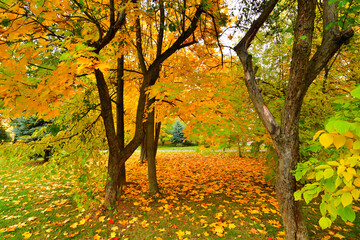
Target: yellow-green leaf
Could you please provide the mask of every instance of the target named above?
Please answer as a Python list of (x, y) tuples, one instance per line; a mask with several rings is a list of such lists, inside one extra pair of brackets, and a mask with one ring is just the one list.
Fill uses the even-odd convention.
[(352, 203), (353, 198), (351, 194), (352, 193), (346, 192), (345, 193), (341, 195), (341, 202), (344, 207), (345, 207), (350, 204)]
[(353, 183), (356, 187), (360, 187), (360, 178), (359, 177), (355, 179)]
[(334, 136), (332, 134), (324, 133), (326, 134), (322, 134), (319, 139), (319, 140), (321, 144), (322, 145), (326, 148), (330, 146), (333, 142), (334, 140)]
[(319, 134), (326, 132), (323, 130), (321, 130), (317, 132), (313, 137), (313, 141), (314, 141), (321, 135)]
[(342, 173), (346, 181), (350, 182), (353, 177), (353, 174), (349, 172), (344, 172)]
[(360, 191), (358, 189), (354, 189), (351, 191), (352, 197), (353, 195), (354, 200), (358, 200), (359, 199)]
[(331, 221), (330, 219), (326, 217), (322, 217), (321, 219), (320, 217), (319, 224), (322, 229), (324, 229), (330, 227), (332, 222)]
[(331, 168), (327, 168), (329, 169), (324, 170), (324, 175), (323, 173), (324, 179), (327, 179), (333, 176), (334, 172), (335, 171)]

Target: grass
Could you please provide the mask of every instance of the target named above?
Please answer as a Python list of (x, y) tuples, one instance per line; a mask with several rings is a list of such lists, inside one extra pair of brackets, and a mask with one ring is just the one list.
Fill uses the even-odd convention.
[[(239, 158), (226, 154), (218, 154), (203, 156), (196, 153), (158, 152), (158, 180), (161, 187), (161, 193), (154, 196), (147, 195), (147, 166), (138, 164), (139, 153), (135, 154), (127, 163), (128, 181), (133, 183), (123, 189), (124, 193), (118, 203), (109, 209), (101, 208), (103, 194), (103, 182), (90, 177), (80, 177), (91, 171), (98, 176), (97, 169), (90, 163), (95, 160), (87, 159), (89, 165), (82, 165), (84, 169), (69, 167), (64, 163), (59, 165), (51, 163), (40, 166), (24, 165), (15, 159), (0, 159), (0, 239), (149, 239), (284, 239), (284, 234), (273, 187), (263, 180), (264, 164), (262, 159)], [(336, 222), (331, 229), (321, 230), (317, 225), (319, 214), (317, 204), (304, 207), (311, 239), (360, 239), (359, 220), (353, 223)], [(83, 191), (85, 196), (79, 195)]]

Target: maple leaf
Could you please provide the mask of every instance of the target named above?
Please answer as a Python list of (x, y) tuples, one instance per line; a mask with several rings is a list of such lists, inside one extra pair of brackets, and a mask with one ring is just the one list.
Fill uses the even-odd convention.
[(103, 239), (100, 235), (96, 234), (95, 236), (94, 234), (94, 240), (103, 240)]
[(185, 232), (181, 230), (180, 230), (176, 232), (176, 234), (178, 237), (178, 238), (182, 239), (185, 234)]
[(76, 221), (75, 223), (74, 223), (71, 225), (69, 226), (74, 229), (77, 228), (78, 224)]
[(258, 232), (255, 228), (251, 228), (248, 232), (251, 234), (258, 234)]
[(228, 228), (230, 229), (232, 229), (236, 228), (236, 225), (232, 223), (229, 223)]
[(32, 235), (32, 233), (28, 232), (26, 232), (22, 234), (24, 238), (25, 239), (29, 239)]
[(99, 216), (99, 221), (102, 222), (104, 222), (105, 218), (105, 216), (101, 216), (100, 218)]
[(222, 237), (224, 236), (224, 228), (222, 226), (219, 225), (215, 226), (214, 231), (214, 232), (217, 236)]
[(113, 219), (109, 219), (108, 222), (112, 224), (114, 223), (114, 220)]
[(87, 220), (88, 219), (85, 218), (81, 219), (81, 221), (77, 224), (80, 225), (84, 225)]
[(342, 235), (338, 233), (337, 233), (333, 236), (340, 239), (343, 239), (346, 238)]

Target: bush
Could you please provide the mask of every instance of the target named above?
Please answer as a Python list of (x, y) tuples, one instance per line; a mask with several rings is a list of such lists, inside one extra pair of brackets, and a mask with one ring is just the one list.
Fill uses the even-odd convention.
[(7, 133), (4, 126), (0, 124), (0, 142), (5, 141), (11, 141), (11, 138), (8, 132)]

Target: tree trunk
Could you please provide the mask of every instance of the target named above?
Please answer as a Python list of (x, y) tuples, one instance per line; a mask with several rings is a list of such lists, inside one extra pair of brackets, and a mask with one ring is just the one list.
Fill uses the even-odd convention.
[[(296, 190), (296, 180), (292, 173), (296, 166), (299, 160), (299, 143), (298, 134), (288, 135), (286, 133), (281, 135), (279, 143), (275, 143), (275, 146), (278, 158), (278, 168), (276, 182), (276, 194), (280, 210), (284, 225), (286, 238), (288, 240), (303, 240), (308, 239), (308, 234), (305, 222), (299, 202), (294, 200), (294, 193)], [(298, 125), (293, 127), (298, 129)]]
[(147, 124), (146, 135), (147, 135), (146, 142), (147, 150), (148, 172), (149, 192), (150, 194), (154, 194), (158, 192), (159, 190), (157, 181), (156, 168), (156, 154), (155, 133), (155, 112), (153, 104), (154, 104), (155, 100), (153, 97), (152, 99), (150, 99), (148, 104), (149, 108)]
[(161, 122), (157, 122), (155, 125), (155, 139), (154, 144), (155, 154), (155, 158), (156, 156), (158, 147), (159, 139), (160, 132), (161, 128)]
[[(120, 151), (123, 151), (125, 146), (125, 140), (124, 119), (124, 81), (123, 77), (124, 73), (124, 57), (122, 54), (121, 58), (118, 58), (117, 61), (117, 103), (116, 107), (117, 121), (117, 136), (118, 138)], [(123, 186), (126, 182), (126, 172), (125, 163), (121, 166), (120, 173), (120, 182)]]
[(241, 146), (242, 144), (240, 140), (239, 139), (237, 143), (238, 151), (238, 156), (239, 158), (243, 157), (242, 150), (241, 148), (243, 147)]
[(140, 163), (143, 163), (147, 161), (147, 134), (145, 129), (145, 131), (144, 138), (142, 139), (141, 146), (140, 159)]

